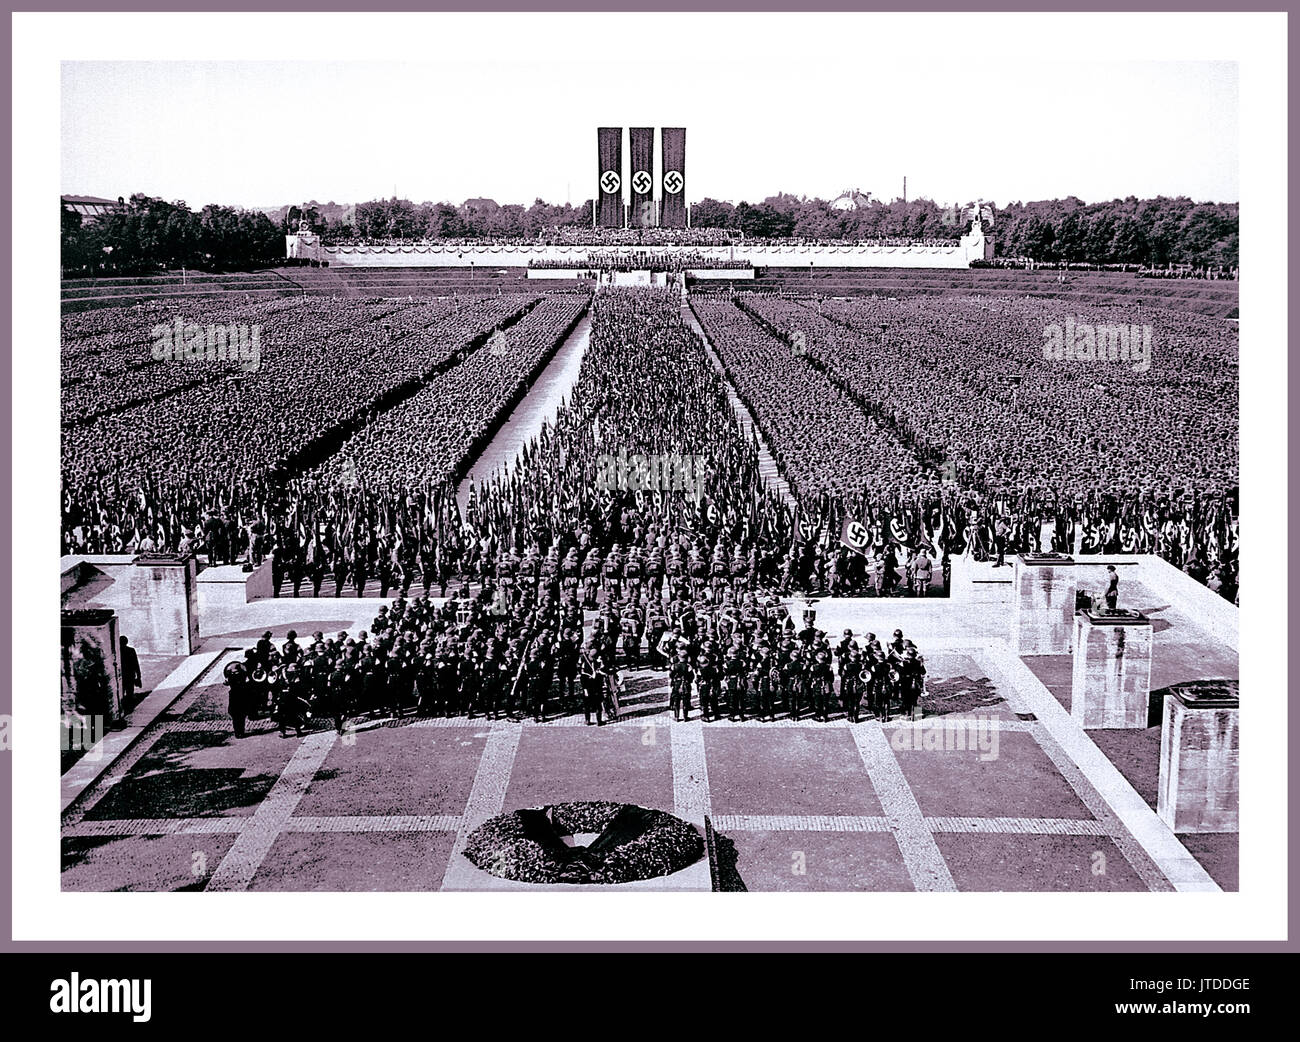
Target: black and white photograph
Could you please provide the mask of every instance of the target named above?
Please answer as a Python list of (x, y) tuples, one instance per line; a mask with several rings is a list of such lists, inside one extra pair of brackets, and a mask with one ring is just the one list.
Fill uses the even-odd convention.
[[(657, 893), (647, 932), (676, 938), (697, 913), (747, 934), (768, 893), (806, 902), (817, 927), (849, 937), (1224, 937), (1284, 930), (1286, 815), (1286, 22), (1240, 15), (526, 14), (114, 16), (102, 37), (68, 17), (47, 27), (49, 108), (21, 116), (57, 148), (25, 175), (16, 149), (14, 203), (43, 221), (30, 276), (32, 318), (14, 329), (14, 648), (36, 722), (15, 746), (41, 768), (35, 818), (45, 901), (83, 894), (91, 931), (291, 937), (359, 895), (384, 895), (351, 936), (423, 936), (495, 894), (554, 930), (556, 894), (585, 926)], [(307, 894), (282, 923), (208, 894)], [(122, 894), (199, 894), (145, 926), (128, 916)], [(49, 627), (53, 524), (58, 523), (59, 641)], [(797, 935), (803, 904), (793, 903), (772, 936)], [(14, 231), (15, 316), (26, 257)], [(57, 715), (59, 807), (50, 791)]]

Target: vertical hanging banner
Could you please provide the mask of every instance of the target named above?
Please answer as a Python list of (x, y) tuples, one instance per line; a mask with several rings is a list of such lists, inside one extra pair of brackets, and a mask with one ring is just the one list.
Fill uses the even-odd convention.
[(630, 146), (630, 162), (629, 185), (631, 192), (630, 227), (648, 228), (656, 225), (653, 193), (654, 185), (653, 172), (654, 128), (634, 127), (629, 130)]
[(687, 221), (685, 186), (685, 128), (662, 127), (661, 132), (661, 150), (663, 165), (660, 223), (662, 227), (685, 228)]
[(598, 132), (598, 191), (597, 223), (599, 227), (619, 228), (623, 227), (622, 160), (622, 127), (599, 127)]

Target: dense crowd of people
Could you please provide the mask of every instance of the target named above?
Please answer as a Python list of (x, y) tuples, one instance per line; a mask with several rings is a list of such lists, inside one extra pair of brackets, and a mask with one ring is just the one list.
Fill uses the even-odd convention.
[[(146, 541), (173, 550), (187, 533), (191, 539), (212, 514), (244, 524), (272, 521), (286, 473), (391, 400), (455, 363), (538, 302), (535, 295), (501, 295), (412, 301), (314, 300), (270, 317), (262, 333), (261, 362), (256, 371), (229, 373), (223, 367), (156, 361), (151, 366), (212, 371), (202, 382), (121, 409), (112, 377), (88, 382), (94, 419), (65, 422), (62, 445), (65, 552), (116, 554)], [(132, 328), (138, 320), (131, 309), (114, 309), (123, 328)], [(147, 356), (147, 347), (130, 342), (119, 350)]]
[(1201, 267), (1185, 265), (1160, 268), (1141, 268), (1137, 271), (1138, 277), (1153, 279), (1191, 279), (1215, 281), (1237, 281), (1239, 277), (1239, 269), (1222, 267)]
[(545, 229), (535, 236), (448, 237), (430, 238), (344, 236), (326, 238), (329, 245), (350, 246), (439, 246), (443, 247), (560, 246), (654, 247), (665, 246), (725, 246), (734, 241), (737, 233), (718, 228), (686, 229), (656, 228), (608, 228), (587, 226), (558, 227)]
[(587, 309), (589, 296), (565, 293), (548, 296), (512, 326), (493, 334), (485, 347), (468, 355), (464, 361), (433, 378), (416, 394), (367, 423), (306, 477), (325, 483), (362, 483), (395, 489), (421, 488), (454, 480), (463, 464), (492, 432), (501, 417), (525, 389), (530, 378)]
[[(575, 583), (594, 606), (628, 583), (665, 598), (682, 581), (740, 595), (803, 591), (922, 597), (945, 584), (955, 554), (992, 559), (1022, 551), (1155, 552), (1235, 600), (1237, 553), (1235, 335), (1211, 319), (1144, 309), (1139, 320), (1155, 327), (1150, 370), (1045, 362), (1041, 335), (1059, 307), (1044, 300), (795, 300), (756, 296), (692, 298), (695, 313), (789, 483), (789, 496), (759, 478), (759, 444), (742, 429), (704, 342), (682, 320), (679, 292), (643, 288), (599, 291), (594, 302), (591, 339), (571, 395), (510, 469), (477, 482), (462, 515), (453, 486), (512, 399), (586, 304), (586, 295), (472, 297), (454, 300), (276, 302), (266, 305), (263, 364), (256, 373), (229, 374), (86, 419), (64, 417), (64, 553), (196, 551), (213, 563), (261, 562), (269, 552), (285, 595), (361, 593), (375, 579), (382, 592), (444, 591), (459, 578), (538, 590), (554, 579)], [(82, 365), (80, 386), (101, 387), (89, 406), (112, 404), (114, 376), (90, 379), (90, 356), (145, 351), (121, 317), (93, 311), (65, 321), (65, 367)], [(1137, 322), (1124, 308), (1085, 308), (1078, 322)]]
[(584, 268), (604, 272), (624, 272), (636, 270), (647, 270), (677, 273), (693, 269), (720, 270), (746, 270), (752, 268), (752, 263), (744, 260), (711, 257), (694, 251), (655, 252), (637, 251), (612, 253), (590, 254), (580, 258), (537, 259), (529, 262), (529, 267), (543, 270), (554, 269)]
[(676, 720), (689, 720), (696, 706), (703, 721), (801, 719), (862, 721), (863, 715), (887, 721), (895, 711), (913, 717), (924, 692), (926, 666), (916, 646), (897, 629), (886, 644), (869, 632), (859, 641), (849, 629), (834, 644), (808, 611), (800, 627), (776, 598), (733, 597), (727, 589), (715, 600), (707, 590), (698, 601), (682, 592), (669, 601), (635, 594), (604, 604), (585, 638), (583, 606), (576, 592), (554, 581), (542, 589), (487, 586), (474, 598), (462, 589), (440, 603), (426, 597), (400, 598), (378, 612), (368, 632), (330, 636), (318, 631), (300, 643), (292, 629), (278, 647), (269, 632), (224, 669), (235, 735), (243, 738), (249, 719), (274, 719), (282, 735), (301, 734), (321, 721), (343, 733), (350, 718), (408, 716), (546, 720), (581, 711), (588, 726), (657, 709), (625, 702), (624, 672), (648, 667), (668, 672), (671, 708)]

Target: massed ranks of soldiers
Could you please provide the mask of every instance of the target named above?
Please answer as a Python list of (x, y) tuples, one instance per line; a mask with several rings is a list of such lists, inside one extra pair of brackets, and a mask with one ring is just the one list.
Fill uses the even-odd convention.
[(578, 590), (487, 587), (474, 597), (463, 588), (440, 604), (426, 595), (380, 608), (369, 631), (300, 640), (292, 629), (278, 647), (269, 631), (239, 660), (224, 667), (235, 736), (244, 737), (248, 720), (271, 719), (285, 736), (325, 723), (343, 733), (350, 718), (399, 718), (408, 715), (544, 721), (581, 710), (588, 726), (620, 716), (625, 670), (666, 670), (674, 719), (689, 720), (697, 704), (703, 720), (829, 720), (839, 715), (853, 724), (867, 716), (887, 721), (895, 711), (914, 717), (925, 688), (926, 665), (916, 646), (897, 629), (885, 645), (871, 632), (859, 639), (847, 629), (836, 643), (815, 625), (815, 610), (804, 611), (801, 628), (777, 598), (735, 593), (727, 586), (701, 588), (696, 597), (681, 588), (667, 601), (635, 592), (602, 603), (584, 640), (584, 613)]

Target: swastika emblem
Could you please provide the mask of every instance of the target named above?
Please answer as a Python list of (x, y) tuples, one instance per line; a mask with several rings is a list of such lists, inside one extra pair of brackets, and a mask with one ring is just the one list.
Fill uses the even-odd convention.
[(842, 536), (842, 541), (847, 545), (856, 549), (862, 549), (868, 545), (870, 537), (868, 530), (858, 521), (851, 521), (846, 524)]
[(681, 173), (675, 170), (671, 170), (664, 174), (663, 183), (664, 190), (672, 194), (676, 194), (681, 191), (684, 185), (684, 179)]
[(600, 176), (600, 184), (603, 191), (611, 194), (618, 191), (621, 185), (621, 180), (619, 174), (612, 170), (607, 170)]
[(635, 192), (643, 195), (649, 193), (653, 185), (653, 182), (650, 174), (643, 170), (639, 170), (633, 176), (631, 184)]

